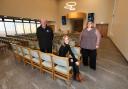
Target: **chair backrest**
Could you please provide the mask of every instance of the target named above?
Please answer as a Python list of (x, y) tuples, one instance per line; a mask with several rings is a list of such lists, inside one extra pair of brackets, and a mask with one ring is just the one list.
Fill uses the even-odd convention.
[(17, 51), (17, 45), (16, 44), (12, 44), (11, 42), (11, 46), (13, 51)]
[(40, 52), (40, 56), (41, 60), (49, 62), (51, 62), (51, 54), (49, 53)]
[(17, 45), (17, 51), (18, 53), (22, 53), (22, 51), (21, 46)]
[(69, 67), (69, 59), (66, 57), (62, 57), (54, 55), (52, 57), (54, 65), (55, 64), (60, 66), (67, 67), (65, 68)]
[(80, 51), (80, 47), (71, 47), (71, 49), (76, 58), (80, 57), (81, 55)]
[(30, 49), (30, 54), (32, 58), (37, 58), (38, 60), (39, 57), (38, 50), (34, 50)]
[(25, 47), (23, 47), (22, 49), (23, 51), (24, 56), (25, 55), (29, 55), (29, 49)]
[(35, 45), (36, 49), (39, 49), (39, 45), (38, 41), (35, 41)]
[(73, 47), (75, 46), (75, 41), (72, 41), (72, 39), (69, 43), (70, 46)]

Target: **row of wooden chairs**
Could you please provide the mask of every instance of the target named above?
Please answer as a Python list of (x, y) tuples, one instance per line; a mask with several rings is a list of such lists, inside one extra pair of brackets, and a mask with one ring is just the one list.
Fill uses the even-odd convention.
[(27, 40), (17, 38), (9, 37), (0, 37), (0, 42), (7, 44), (9, 47), (10, 43), (12, 43), (17, 44), (25, 46), (29, 46), (27, 45), (29, 44)]
[[(57, 76), (58, 77), (67, 81), (68, 81), (68, 85), (69, 84), (71, 83), (70, 79), (71, 81), (72, 73), (72, 68), (69, 64), (69, 58), (67, 57), (62, 57), (49, 53), (44, 53), (38, 50), (34, 50), (29, 48), (14, 44), (11, 44), (13, 51), (14, 54), (16, 59), (18, 59), (19, 62), (22, 61), (25, 63), (23, 64), (30, 64), (32, 67), (33, 68), (35, 67), (39, 69), (41, 73), (42, 72), (46, 72), (50, 74), (51, 74), (51, 75), (54, 80)], [(75, 51), (73, 51), (74, 53), (75, 55)], [(79, 50), (77, 49), (76, 49), (77, 51)], [(76, 57), (78, 57), (77, 55)]]
[(17, 35), (15, 36), (11, 35), (7, 35), (7, 37), (11, 37), (15, 39), (15, 38), (18, 39), (27, 40), (36, 41), (37, 40), (36, 36), (33, 36), (29, 37), (29, 35), (24, 36), (22, 35)]

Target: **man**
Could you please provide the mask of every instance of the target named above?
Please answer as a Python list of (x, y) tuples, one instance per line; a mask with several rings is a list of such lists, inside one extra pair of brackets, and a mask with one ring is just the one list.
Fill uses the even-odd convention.
[(37, 28), (37, 32), (36, 33), (39, 44), (40, 49), (42, 52), (51, 53), (52, 53), (52, 43), (54, 34), (53, 36), (53, 30), (49, 27), (47, 25), (47, 20), (45, 19), (41, 19), (40, 22), (41, 22), (41, 26)]

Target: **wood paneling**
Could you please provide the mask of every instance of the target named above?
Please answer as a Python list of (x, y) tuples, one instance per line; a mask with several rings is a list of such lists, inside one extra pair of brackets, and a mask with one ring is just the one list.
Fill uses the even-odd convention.
[(107, 37), (108, 29), (108, 24), (96, 24), (96, 28), (100, 31), (102, 37)]

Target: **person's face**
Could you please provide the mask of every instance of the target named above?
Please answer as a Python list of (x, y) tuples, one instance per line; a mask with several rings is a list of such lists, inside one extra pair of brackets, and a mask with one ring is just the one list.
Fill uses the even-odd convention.
[(91, 28), (95, 25), (91, 22), (88, 22), (87, 27), (89, 28)]
[(43, 19), (41, 19), (41, 23), (42, 27), (44, 27), (45, 28), (47, 24), (47, 20)]
[(66, 44), (69, 44), (69, 39), (67, 35), (64, 39), (64, 43)]

